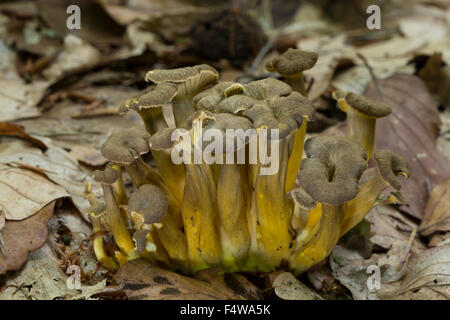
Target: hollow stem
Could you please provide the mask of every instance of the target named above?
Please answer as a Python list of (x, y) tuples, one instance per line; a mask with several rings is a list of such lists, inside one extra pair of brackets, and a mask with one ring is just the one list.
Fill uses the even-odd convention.
[(167, 128), (168, 126), (164, 118), (162, 107), (158, 107), (156, 108), (144, 108), (138, 111), (138, 112), (142, 119), (145, 125), (147, 131), (151, 134), (153, 134), (160, 130), (160, 129)]
[[(93, 243), (93, 249), (97, 259), (100, 262), (107, 268), (111, 270), (117, 270), (119, 266), (112, 258), (107, 255), (104, 249), (103, 235), (99, 234), (94, 237)], [(101, 223), (100, 219), (97, 217), (91, 216), (91, 219), (94, 233), (100, 233), (104, 230)]]
[(118, 205), (127, 205), (128, 203), (128, 199), (126, 191), (124, 186), (122, 176), (121, 167), (119, 164), (115, 164), (111, 166), (118, 174), (118, 179), (113, 183), (113, 187), (114, 193), (115, 194)]
[(352, 107), (346, 107), (347, 121), (347, 137), (353, 141), (358, 143), (366, 150), (367, 154), (367, 161), (369, 161), (372, 155), (374, 146), (375, 134), (375, 129), (376, 119), (374, 118), (368, 117), (351, 108)]

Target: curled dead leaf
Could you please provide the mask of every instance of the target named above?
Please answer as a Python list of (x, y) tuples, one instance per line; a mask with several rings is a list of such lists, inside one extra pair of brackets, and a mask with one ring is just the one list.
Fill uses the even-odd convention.
[(438, 185), (434, 188), (428, 201), (426, 205), (425, 210), (424, 217), (421, 223), (419, 231), (426, 236), (433, 234), (431, 233), (450, 231), (450, 179), (447, 179)]
[(282, 272), (277, 276), (273, 282), (273, 287), (277, 296), (284, 300), (323, 300), (323, 298), (311, 289), (299, 281), (292, 273), (288, 272)]
[(55, 203), (54, 201), (46, 206), (36, 214), (28, 218), (21, 221), (6, 221), (4, 228), (1, 231), (1, 235), (3, 239), (5, 252), (0, 254), (0, 275), (12, 270), (17, 270), (27, 261), (28, 253), (41, 247), (45, 242), (48, 236), (47, 223), (53, 214)]
[(18, 125), (6, 122), (0, 122), (0, 136), (10, 136), (20, 138), (25, 140), (33, 144), (38, 147), (44, 151), (47, 149), (47, 148), (43, 142), (38, 139), (35, 138), (26, 133), (22, 127)]

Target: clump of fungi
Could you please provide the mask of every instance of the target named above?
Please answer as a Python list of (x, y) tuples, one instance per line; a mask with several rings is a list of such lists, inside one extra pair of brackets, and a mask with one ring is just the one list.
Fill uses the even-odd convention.
[[(244, 271), (267, 272), (284, 268), (300, 274), (329, 255), (341, 236), (361, 221), (374, 205), (401, 202), (399, 175), (408, 178), (408, 166), (404, 159), (388, 150), (373, 151), (376, 118), (388, 115), (392, 110), (386, 103), (369, 100), (356, 94), (337, 91), (333, 94), (341, 109), (347, 113), (347, 136), (317, 136), (304, 141), (307, 123), (313, 120), (314, 110), (306, 95), (302, 72), (314, 66), (318, 54), (291, 49), (266, 65), (268, 71), (279, 73), (285, 82), (272, 78), (254, 81), (246, 84), (227, 82), (217, 83), (220, 74), (212, 67), (205, 65), (168, 70), (151, 70), (145, 78), (152, 84), (143, 94), (126, 102), (121, 111), (136, 110), (142, 118), (146, 128), (134, 127), (113, 133), (102, 147), (102, 154), (110, 161), (105, 170), (95, 172), (95, 179), (103, 185), (104, 203), (99, 202), (89, 195), (92, 206), (88, 211), (95, 231), (94, 250), (98, 260), (112, 270), (132, 259), (144, 258), (159, 266), (188, 274), (207, 268), (220, 266), (227, 272)], [(256, 130), (276, 129), (279, 134), (266, 136), (278, 149), (278, 171), (273, 174), (261, 174), (267, 165), (260, 160), (247, 161), (255, 150), (246, 138), (232, 147), (213, 151), (215, 161), (175, 163), (171, 156), (180, 143), (171, 136), (180, 127), (191, 136), (195, 129), (206, 135), (210, 128), (220, 133), (225, 141), (233, 140), (226, 129)], [(360, 181), (371, 157), (377, 168), (375, 175)], [(124, 171), (130, 176), (135, 191), (128, 195), (121, 178)], [(114, 240), (114, 249), (107, 251), (106, 239)], [(146, 161), (150, 152), (156, 168)], [(303, 148), (307, 157), (302, 160)]]

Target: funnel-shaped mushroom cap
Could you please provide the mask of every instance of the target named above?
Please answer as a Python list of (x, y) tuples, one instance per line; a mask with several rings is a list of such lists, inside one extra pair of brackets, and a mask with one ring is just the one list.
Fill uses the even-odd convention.
[(304, 120), (312, 120), (314, 113), (314, 108), (308, 100), (300, 94), (296, 92), (292, 92), (291, 94), (285, 97), (277, 97), (255, 104), (243, 112), (243, 115), (251, 119), (255, 128), (279, 129), (279, 139), (286, 136), (294, 130), (300, 127)]
[(106, 170), (100, 171), (102, 170), (96, 170), (94, 173), (94, 179), (95, 181), (110, 185), (114, 183), (119, 177), (118, 172), (111, 167), (108, 167), (104, 169)]
[(263, 100), (268, 98), (284, 96), (288, 95), (293, 91), (291, 87), (287, 84), (277, 79), (272, 78), (265, 79), (253, 81), (243, 86), (243, 92), (247, 95), (251, 97), (259, 100)]
[(121, 107), (119, 111), (122, 113), (126, 112), (131, 109), (138, 111), (144, 109), (161, 107), (166, 104), (172, 101), (172, 99), (176, 96), (177, 92), (175, 85), (170, 83), (163, 83), (152, 86), (141, 95), (126, 101), (125, 105)]
[(139, 157), (140, 155), (148, 153), (150, 150), (149, 144), (150, 134), (140, 127), (132, 127), (113, 133), (103, 145), (101, 149), (102, 155), (109, 160), (116, 163), (129, 164)]
[(210, 88), (201, 92), (194, 97), (193, 100), (194, 105), (197, 110), (201, 110), (214, 111), (216, 106), (219, 102), (225, 98), (225, 93), (224, 95), (225, 90), (234, 84), (234, 82), (221, 82)]
[[(341, 91), (335, 91), (332, 95), (335, 100), (339, 101), (344, 100), (347, 105), (366, 116), (373, 118), (377, 118), (384, 117), (388, 115), (392, 112), (392, 108), (387, 104), (380, 101), (376, 101), (368, 99), (363, 96), (353, 93), (349, 93)], [(345, 104), (339, 104), (341, 108), (345, 108)], [(343, 109), (344, 113), (348, 111)]]
[(197, 65), (197, 66), (165, 70), (167, 69), (158, 69), (149, 71), (146, 75), (145, 80), (159, 84), (164, 83), (184, 84), (177, 87), (178, 95), (183, 96), (195, 93), (207, 86), (216, 82), (219, 76), (218, 72), (213, 68), (207, 65)]
[(316, 201), (333, 205), (339, 205), (354, 198), (357, 194), (359, 190), (359, 180), (363, 172), (366, 168), (366, 152), (360, 145), (343, 137), (318, 136), (307, 140), (305, 144), (305, 151), (308, 157), (302, 161), (299, 174), (299, 183), (306, 192)]
[(140, 186), (135, 192), (133, 192), (129, 200), (128, 207), (128, 212), (134, 222), (136, 229), (140, 229), (143, 225), (150, 225), (161, 220), (168, 208), (168, 200), (166, 194), (157, 186), (148, 184)]
[(266, 65), (266, 69), (270, 72), (276, 72), (283, 76), (293, 76), (311, 68), (315, 65), (318, 59), (318, 54), (314, 52), (304, 51), (296, 49), (291, 48), (279, 56), (270, 61)]
[(399, 175), (401, 175), (408, 179), (410, 173), (407, 161), (402, 157), (389, 150), (377, 150), (374, 154), (374, 159), (378, 168), (380, 174), (386, 182), (388, 182), (394, 189), (399, 190), (401, 189), (401, 184), (397, 177)]

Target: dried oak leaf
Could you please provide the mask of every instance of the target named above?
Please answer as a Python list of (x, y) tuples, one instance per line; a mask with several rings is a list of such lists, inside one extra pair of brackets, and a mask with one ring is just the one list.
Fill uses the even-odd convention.
[(0, 254), (0, 275), (12, 270), (17, 270), (27, 261), (28, 253), (41, 247), (45, 242), (48, 236), (47, 223), (53, 214), (55, 202), (51, 202), (34, 215), (26, 219), (19, 221), (6, 221), (4, 228), (1, 231), (1, 235), (3, 239), (5, 252)]
[[(234, 284), (230, 287), (230, 278), (219, 279), (223, 276), (216, 274), (219, 278), (215, 280), (212, 273), (196, 274), (201, 279), (195, 279), (173, 272), (161, 269), (144, 260), (133, 260), (121, 267), (114, 277), (117, 282), (124, 285), (123, 289), (129, 300), (231, 300), (239, 300), (248, 299), (247, 295), (251, 295), (256, 298), (250, 291), (242, 292), (242, 282), (237, 286), (235, 282), (241, 280), (234, 275), (232, 281)], [(238, 292), (235, 290), (239, 287)]]
[(424, 216), (420, 226), (419, 230), (423, 235), (427, 236), (433, 233), (438, 232), (443, 232), (450, 231), (450, 179), (447, 179), (435, 187), (434, 188), (426, 205), (425, 210)]
[[(421, 219), (424, 214), (425, 205), (428, 198), (427, 181), (433, 186), (450, 176), (450, 167), (447, 160), (438, 151), (436, 147), (436, 139), (439, 133), (440, 119), (438, 110), (422, 80), (415, 76), (404, 74), (395, 74), (378, 82), (384, 101), (392, 106), (392, 114), (388, 117), (377, 120), (375, 149), (390, 149), (407, 159), (410, 167), (411, 176), (408, 182), (403, 185), (402, 192), (407, 204), (403, 209), (415, 217)], [(381, 99), (377, 92), (376, 86), (372, 83), (366, 88), (365, 97), (377, 100)]]
[(41, 141), (38, 139), (33, 137), (26, 133), (24, 129), (21, 126), (14, 124), (6, 122), (0, 122), (0, 136), (7, 136), (16, 137), (27, 141), (38, 147), (44, 151), (47, 149), (46, 145)]

